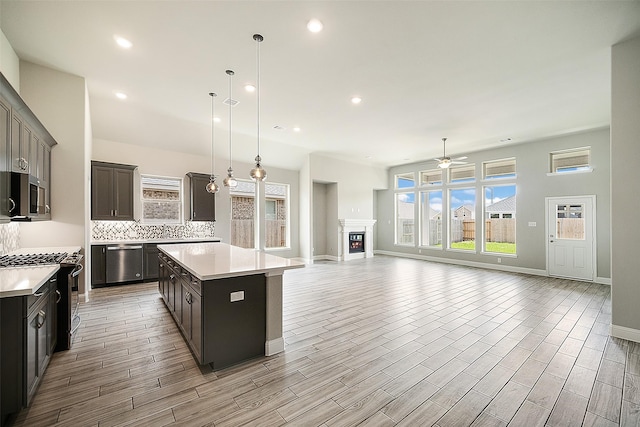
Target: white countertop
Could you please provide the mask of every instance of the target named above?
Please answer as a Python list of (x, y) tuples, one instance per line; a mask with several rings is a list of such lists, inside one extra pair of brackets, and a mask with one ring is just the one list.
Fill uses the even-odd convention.
[[(25, 266), (4, 268), (0, 268), (0, 298), (30, 295), (34, 294), (47, 280), (50, 277), (60, 269), (59, 264), (46, 264), (48, 265)], [(71, 253), (80, 252), (81, 246), (56, 246), (53, 247), (21, 248), (10, 252), (6, 255), (40, 254), (47, 253), (58, 253), (62, 252)]]
[(303, 262), (280, 257), (256, 250), (242, 248), (222, 243), (187, 243), (183, 244), (160, 245), (159, 249), (171, 257), (192, 274), (201, 280), (207, 280), (266, 273), (281, 274), (288, 269), (305, 267)]
[(140, 239), (118, 240), (92, 240), (90, 244), (93, 245), (124, 244), (140, 244), (147, 243), (168, 244), (179, 243), (202, 242), (219, 242), (222, 240), (217, 237), (211, 237), (197, 238), (180, 238), (176, 239), (174, 238), (152, 239)]
[(20, 296), (32, 295), (54, 274), (59, 270), (60, 266), (57, 264), (50, 265), (20, 267), (10, 268), (0, 268), (0, 298)]

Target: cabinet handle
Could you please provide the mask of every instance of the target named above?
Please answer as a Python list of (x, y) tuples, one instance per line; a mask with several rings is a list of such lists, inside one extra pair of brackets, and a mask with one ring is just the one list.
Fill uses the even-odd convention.
[(172, 274), (171, 273), (169, 277), (172, 282), (175, 281), (175, 276)]
[(51, 209), (49, 205), (47, 204), (45, 204), (45, 213), (50, 213)]
[(11, 198), (8, 199), (11, 204), (11, 208), (9, 209), (9, 213), (13, 212), (13, 210), (14, 210), (16, 206), (15, 201)]
[(46, 321), (46, 312), (45, 312), (42, 310), (40, 310), (37, 318), (38, 319), (42, 318), (42, 320), (40, 323), (37, 319), (36, 322), (37, 329), (39, 329), (43, 326)]
[(36, 297), (42, 297), (40, 296), (44, 295), (44, 291), (39, 293), (34, 293), (33, 296)]
[(164, 264), (160, 263), (162, 264), (159, 264), (159, 267), (162, 268), (164, 267)]
[(58, 296), (56, 300), (56, 304), (60, 302), (62, 297), (61, 294), (59, 290), (54, 291), (56, 292), (57, 296)]

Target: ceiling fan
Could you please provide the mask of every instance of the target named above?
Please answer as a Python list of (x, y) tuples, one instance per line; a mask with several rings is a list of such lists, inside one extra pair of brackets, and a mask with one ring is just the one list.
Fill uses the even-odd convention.
[(461, 160), (464, 160), (468, 157), (466, 156), (459, 157), (452, 159), (446, 155), (446, 142), (447, 138), (442, 138), (443, 144), (443, 156), (440, 158), (435, 158), (434, 160), (438, 161), (438, 167), (444, 169), (449, 168), (453, 164), (466, 164)]

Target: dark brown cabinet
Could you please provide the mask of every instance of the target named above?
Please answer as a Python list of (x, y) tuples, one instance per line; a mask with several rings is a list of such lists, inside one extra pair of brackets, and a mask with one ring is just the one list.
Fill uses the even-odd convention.
[(91, 186), (91, 220), (134, 220), (134, 171), (137, 166), (98, 162), (92, 161)]
[(210, 175), (190, 172), (186, 175), (189, 179), (189, 219), (193, 221), (215, 221), (215, 195), (207, 192), (206, 187), (210, 180)]
[(11, 107), (8, 101), (0, 96), (0, 223), (9, 221), (9, 212), (10, 204), (9, 200), (10, 188), (10, 141), (11, 137), (10, 133), (11, 125)]
[(56, 324), (58, 296), (56, 275), (55, 273), (32, 295), (3, 298), (0, 302), (1, 306), (1, 332), (2, 348), (11, 351), (2, 351), (0, 359), (2, 377), (0, 394), (2, 411), (2, 421), (9, 414), (17, 412), (30, 404), (55, 348), (57, 335)]
[(159, 274), (158, 255), (158, 251), (157, 244), (153, 243), (145, 243), (143, 246), (143, 280), (147, 281), (154, 280), (158, 279)]
[(198, 363), (203, 364), (211, 364), (214, 369), (219, 369), (253, 357), (264, 355), (266, 335), (266, 277), (261, 274), (202, 281), (189, 272), (163, 252), (159, 251), (158, 260), (160, 267), (159, 291)]
[(106, 283), (106, 245), (91, 245), (91, 285), (102, 285)]

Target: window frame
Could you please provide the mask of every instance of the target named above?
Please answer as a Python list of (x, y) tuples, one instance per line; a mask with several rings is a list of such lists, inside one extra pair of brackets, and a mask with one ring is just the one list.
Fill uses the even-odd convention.
[[(581, 147), (569, 149), (553, 151), (549, 153), (548, 160), (549, 169), (548, 176), (567, 175), (578, 173), (588, 173), (593, 171), (591, 163), (591, 146), (584, 146), (586, 147)], [(554, 167), (554, 157), (559, 155), (559, 158), (570, 158), (572, 154), (579, 154), (586, 151), (587, 163), (586, 165), (579, 165), (567, 166), (563, 168)]]
[[(139, 199), (141, 211), (140, 214), (140, 223), (148, 225), (171, 224), (184, 224), (184, 178), (180, 177), (173, 177), (149, 174), (140, 174), (140, 190)], [(144, 181), (147, 179), (154, 180), (171, 181), (175, 182), (175, 186), (171, 186), (171, 188), (175, 187), (179, 195), (178, 200), (168, 200), (164, 201), (161, 199), (148, 199), (144, 197), (144, 189), (149, 188), (150, 183)], [(145, 203), (154, 203), (164, 203), (178, 206), (178, 219), (163, 219), (145, 218)], [(159, 188), (162, 184), (158, 184)], [(169, 191), (169, 187), (165, 190)]]
[[(450, 185), (456, 185), (454, 186), (460, 185), (462, 186), (477, 182), (476, 177), (477, 170), (475, 162), (462, 165), (454, 165), (450, 166), (447, 170), (447, 184)], [(473, 169), (473, 177), (464, 178), (453, 180), (452, 175), (453, 171), (460, 170), (465, 169)]]
[[(447, 188), (447, 211), (448, 215), (447, 226), (447, 243), (446, 247), (448, 251), (457, 251), (465, 253), (478, 253), (477, 236), (477, 221), (475, 218), (478, 200), (477, 188), (475, 185), (470, 187), (466, 186)], [(472, 215), (472, 219), (474, 219), (474, 245), (473, 249), (453, 248), (452, 245), (452, 222), (455, 218), (453, 214), (453, 208), (451, 202), (453, 198), (451, 193), (455, 191), (466, 191), (468, 190), (473, 190), (474, 198), (474, 202)], [(463, 202), (457, 209), (466, 206)], [(463, 240), (464, 242), (464, 229), (463, 231)]]
[[(512, 183), (502, 182), (493, 185), (486, 185), (482, 186), (482, 225), (481, 230), (482, 238), (481, 253), (483, 254), (501, 257), (517, 257), (518, 236), (517, 229), (517, 186), (514, 179)], [(487, 223), (490, 219), (514, 219), (513, 230), (515, 250), (515, 253), (488, 251), (487, 248)], [(511, 213), (509, 218), (505, 217), (505, 213), (495, 214), (488, 214), (487, 208), (495, 203), (488, 205), (487, 202), (488, 199), (486, 194), (488, 189), (494, 188), (497, 187), (513, 187), (513, 195), (508, 197), (515, 197), (515, 205), (513, 213)], [(493, 218), (493, 215), (499, 215), (498, 218)], [(495, 180), (491, 180), (491, 182), (495, 182)]]
[[(498, 180), (502, 180), (517, 179), (517, 162), (515, 157), (511, 157), (509, 158), (499, 159), (487, 161), (482, 162), (482, 177), (483, 181), (489, 181), (493, 182)], [(494, 165), (508, 162), (513, 162), (513, 172), (511, 173), (491, 175), (487, 176), (487, 166)]]
[[(265, 181), (264, 208), (264, 214), (265, 226), (264, 233), (265, 251), (291, 250), (291, 220), (290, 197), (290, 184), (267, 181)], [(266, 190), (267, 185), (281, 186), (285, 188), (284, 204), (286, 213), (285, 226), (285, 246), (267, 246), (267, 230), (266, 223), (267, 219), (266, 217), (267, 213), (266, 204), (270, 201), (276, 201), (277, 199), (269, 197)], [(275, 213), (277, 221), (277, 202), (276, 205), (276, 211)]]
[[(430, 242), (425, 243), (424, 238), (424, 221), (431, 221), (430, 216), (425, 217), (425, 206), (429, 213), (430, 211), (430, 194), (435, 193), (440, 193), (440, 198), (442, 202), (442, 206), (443, 208), (446, 202), (444, 198), (445, 190), (442, 187), (438, 188), (431, 188), (428, 190), (423, 190), (419, 191), (419, 247), (434, 250), (445, 250), (445, 241), (444, 224), (445, 216), (442, 207), (440, 213), (440, 243), (433, 245), (428, 243)], [(430, 225), (427, 229), (427, 233), (431, 233), (431, 228)], [(426, 203), (423, 203), (423, 194), (426, 198)]]
[[(396, 191), (394, 194), (394, 244), (398, 246), (409, 247), (415, 247), (417, 239), (416, 238), (416, 212), (415, 214), (416, 206), (416, 192), (412, 190), (413, 191)], [(412, 241), (409, 243), (399, 242), (399, 231), (400, 227), (399, 220), (399, 197), (403, 195), (408, 195), (413, 198), (412, 221), (413, 219), (412, 236)]]

